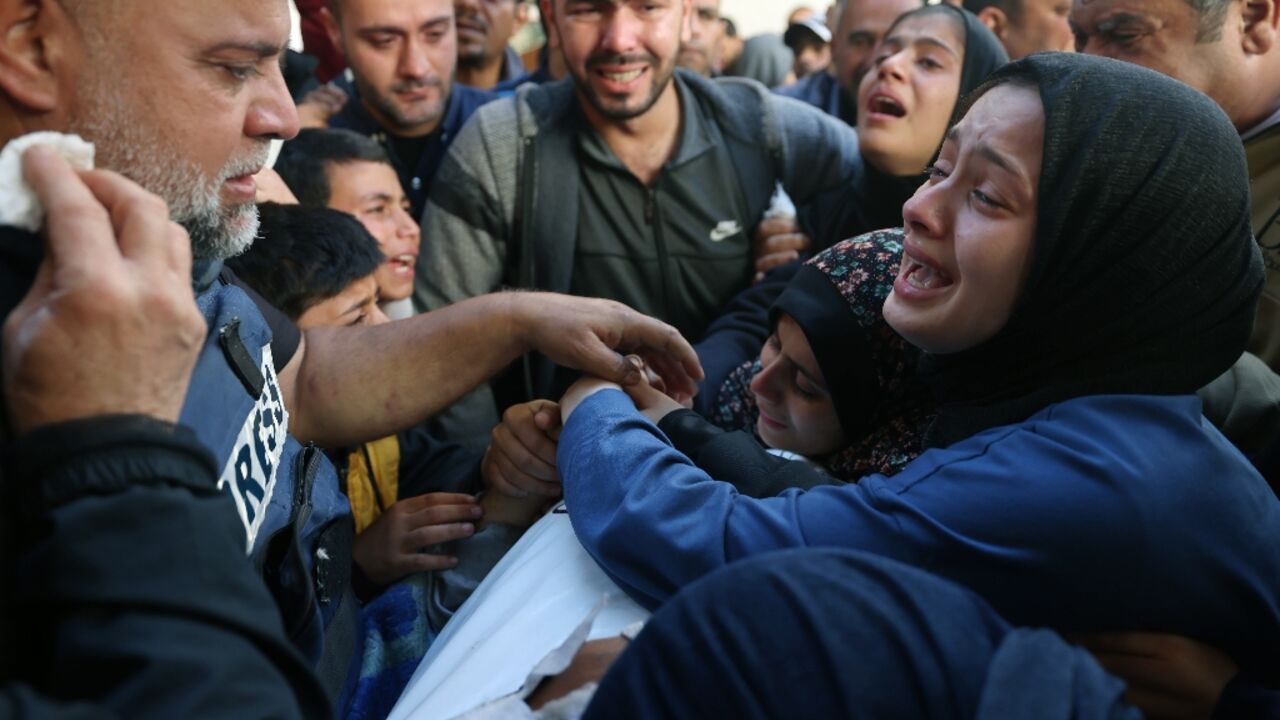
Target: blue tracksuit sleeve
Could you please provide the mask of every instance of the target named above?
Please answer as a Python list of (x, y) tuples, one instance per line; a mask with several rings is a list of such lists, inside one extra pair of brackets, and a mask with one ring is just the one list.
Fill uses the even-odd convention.
[[(609, 389), (591, 396), (579, 406), (562, 432), (558, 456), (570, 517), (580, 541), (599, 563), (634, 599), (650, 607), (658, 605), (685, 585), (740, 557), (770, 550), (809, 545), (798, 491), (758, 501), (741, 495), (731, 484), (715, 481), (673, 448), (658, 428), (637, 412), (626, 394)], [(868, 545), (876, 545), (875, 536), (895, 533), (891, 520), (869, 508), (865, 509)], [(870, 502), (866, 493), (854, 493), (855, 505)]]
[(978, 591), (1011, 623), (1045, 625), (1065, 630), (1155, 629), (1197, 637), (1228, 650), (1234, 657), (1263, 659), (1267, 647), (1280, 646), (1280, 551), (1272, 541), (1280, 532), (1280, 505), (1244, 458), (1204, 422), (1195, 398), (1101, 397), (1054, 406), (1021, 424), (990, 430), (947, 449), (929, 451), (892, 478), (874, 475), (851, 485), (787, 491), (775, 497), (749, 498), (694, 466), (617, 390), (589, 396), (572, 414), (560, 439), (558, 461), (573, 528), (589, 553), (638, 602), (655, 607), (687, 584), (733, 561), (767, 551), (796, 547), (839, 547), (870, 552), (933, 572)]

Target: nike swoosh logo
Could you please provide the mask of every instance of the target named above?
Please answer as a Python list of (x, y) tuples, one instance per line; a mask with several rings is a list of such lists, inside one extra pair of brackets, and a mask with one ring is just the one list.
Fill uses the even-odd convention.
[(741, 226), (735, 221), (721, 221), (715, 228), (711, 230), (709, 238), (713, 242), (720, 242), (742, 231)]

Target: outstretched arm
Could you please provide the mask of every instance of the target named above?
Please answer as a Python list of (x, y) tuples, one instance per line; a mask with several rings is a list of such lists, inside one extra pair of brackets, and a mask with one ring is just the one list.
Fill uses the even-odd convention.
[(296, 437), (326, 446), (353, 445), (390, 434), (425, 420), (529, 351), (540, 351), (559, 364), (622, 383), (638, 380), (639, 372), (621, 353), (636, 352), (677, 392), (692, 396), (702, 372), (693, 350), (674, 328), (614, 302), (543, 293), (507, 292), (474, 298), (406, 320), (372, 327), (318, 328), (306, 332), (302, 346), (280, 376), (286, 404), (291, 410), (291, 430)]

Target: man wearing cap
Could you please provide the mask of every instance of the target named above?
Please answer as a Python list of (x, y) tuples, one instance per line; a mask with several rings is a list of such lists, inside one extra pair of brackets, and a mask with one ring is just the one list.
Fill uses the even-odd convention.
[(831, 51), (830, 47), (831, 33), (825, 24), (816, 16), (810, 16), (789, 26), (783, 37), (785, 44), (792, 50), (794, 58), (793, 73), (800, 80), (827, 69), (831, 61)]

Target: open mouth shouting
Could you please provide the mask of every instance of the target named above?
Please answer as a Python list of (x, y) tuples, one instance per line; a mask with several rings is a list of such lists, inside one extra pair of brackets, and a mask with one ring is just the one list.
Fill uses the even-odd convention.
[(899, 274), (894, 285), (894, 291), (906, 299), (925, 299), (954, 285), (954, 281), (950, 274), (938, 263), (915, 248), (905, 249)]
[(629, 68), (606, 67), (595, 68), (594, 73), (602, 82), (602, 89), (608, 94), (627, 94), (637, 85), (639, 80), (649, 69), (645, 66)]
[(399, 277), (411, 277), (414, 275), (417, 257), (415, 255), (406, 253), (389, 258), (386, 262), (393, 274)]
[(904, 118), (907, 114), (905, 104), (900, 98), (890, 92), (878, 89), (873, 91), (867, 100), (866, 107), (869, 119), (881, 121)]

